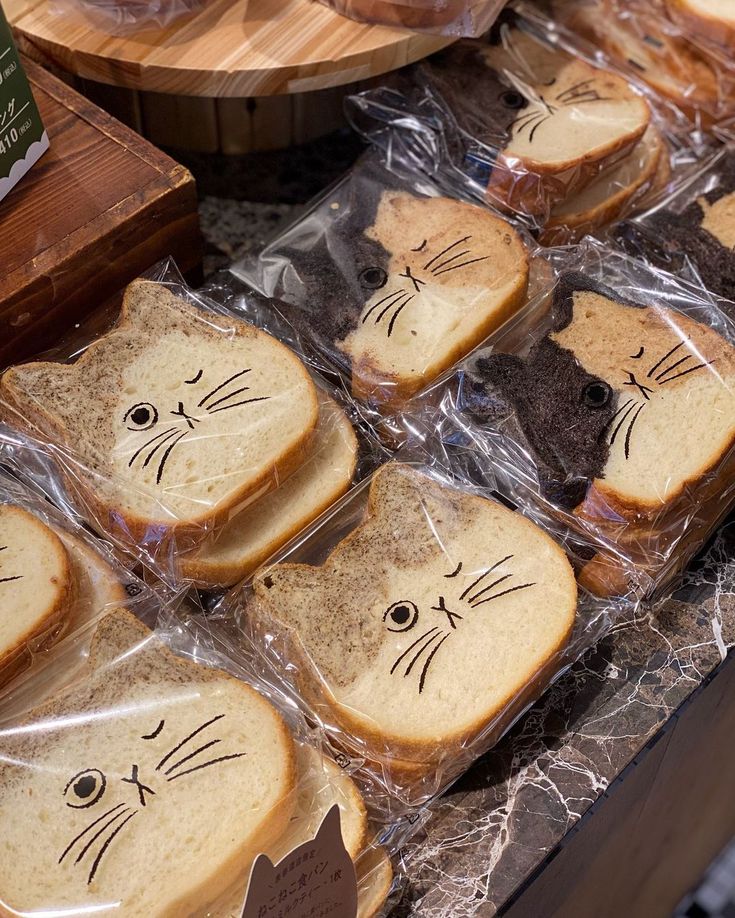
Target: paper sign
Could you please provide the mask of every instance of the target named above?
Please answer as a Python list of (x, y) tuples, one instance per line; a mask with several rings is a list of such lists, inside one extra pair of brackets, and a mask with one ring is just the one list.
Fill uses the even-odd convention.
[(44, 127), (11, 35), (10, 28), (0, 7), (0, 199), (1, 201), (49, 147), (49, 139)]
[(341, 832), (339, 807), (335, 804), (327, 814), (314, 839), (298, 846), (275, 865), (265, 854), (259, 855), (253, 866), (241, 918), (357, 918), (357, 885), (354, 865), (344, 845)]

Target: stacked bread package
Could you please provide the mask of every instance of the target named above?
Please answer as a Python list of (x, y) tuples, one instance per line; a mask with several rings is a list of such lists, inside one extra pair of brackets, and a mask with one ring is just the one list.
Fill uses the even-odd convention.
[(357, 465), (358, 441), (350, 419), (326, 390), (317, 386), (300, 357), (272, 336), (234, 315), (223, 316), (180, 298), (163, 284), (140, 280), (127, 287), (119, 319), (112, 329), (93, 340), (74, 362), (39, 361), (10, 368), (0, 377), (0, 399), (6, 420), (49, 446), (64, 480), (66, 494), (93, 528), (136, 550), (143, 561), (204, 588), (220, 589), (239, 581), (349, 488)]
[[(730, 318), (692, 284), (680, 284), (672, 277), (592, 241), (559, 257), (557, 280), (527, 311), (466, 362), (443, 393), (435, 393), (444, 439), (467, 438), (481, 454), (499, 489), (512, 501), (536, 506), (587, 538), (591, 549), (579, 571), (580, 582), (598, 595), (619, 595), (631, 587), (631, 570), (643, 577), (634, 588), (650, 595), (664, 589), (727, 513), (735, 498), (731, 483), (735, 441), (735, 400), (732, 393), (735, 370), (735, 331)], [(604, 550), (618, 552), (628, 563), (611, 566)]]
[(302, 218), (267, 246), (256, 264), (236, 265), (236, 273), (263, 293), (279, 300), (279, 309), (316, 352), (327, 372), (339, 372), (355, 398), (380, 413), (394, 412), (493, 332), (525, 303), (529, 279), (529, 248), (523, 237), (507, 220), (481, 207), (441, 195), (428, 181), (418, 182), (394, 176), (374, 155), (367, 155), (337, 185), (317, 200)]
[[(153, 602), (151, 590), (123, 565), (108, 545), (94, 540), (79, 523), (52, 506), (41, 493), (0, 470), (0, 595), (2, 599), (3, 615), (0, 625), (0, 686), (31, 666), (35, 657), (40, 656), (65, 635), (86, 627), (109, 609), (124, 605), (143, 615)], [(4, 454), (0, 442), (0, 458)]]
[[(591, 53), (583, 58), (574, 35), (550, 24), (536, 9), (517, 1), (503, 12), (486, 38), (457, 42), (418, 65), (396, 87), (369, 90), (350, 99), (350, 115), (356, 128), (410, 169), (427, 172), (452, 194), (474, 198), (521, 220), (545, 246), (567, 243), (593, 232), (637, 208), (668, 186), (674, 149), (667, 140), (672, 127), (636, 84), (609, 66), (601, 66)], [(684, 129), (679, 112), (673, 117), (678, 131)]]

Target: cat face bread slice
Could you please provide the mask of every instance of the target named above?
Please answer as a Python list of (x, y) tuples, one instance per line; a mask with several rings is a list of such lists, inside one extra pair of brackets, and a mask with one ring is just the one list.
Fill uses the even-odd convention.
[(646, 101), (620, 76), (594, 67), (532, 36), (516, 19), (516, 24), (504, 22), (496, 29), (492, 42), (466, 41), (454, 44), (423, 69), (447, 104), (462, 131), (496, 153), (493, 162), (488, 162), (489, 174), (487, 193), (491, 200), (520, 212), (545, 216), (551, 206), (583, 188), (603, 169), (623, 157), (642, 137), (652, 118)]
[(311, 449), (300, 468), (276, 489), (243, 510), (194, 553), (181, 558), (180, 569), (182, 576), (201, 588), (208, 589), (230, 586), (250, 575), (258, 566), (333, 503), (346, 491), (352, 480), (357, 462), (358, 444), (352, 425), (343, 411), (332, 399), (320, 392), (320, 417)]
[(270, 336), (240, 320), (208, 314), (175, 297), (162, 285), (138, 280), (128, 287), (118, 325), (94, 342), (74, 364), (32, 363), (8, 369), (0, 381), (0, 397), (15, 409), (10, 421), (40, 430), (43, 436), (62, 444), (76, 458), (75, 480), (102, 526), (119, 528), (139, 539), (156, 526), (156, 533), (195, 531), (203, 525), (216, 524), (254, 494), (264, 492), (299, 466), (316, 424), (319, 410), (314, 385), (298, 357)]
[(537, 467), (541, 490), (554, 504), (596, 521), (596, 525), (618, 527), (625, 521), (650, 524), (679, 499), (691, 499), (691, 491), (714, 474), (735, 443), (735, 348), (714, 330), (655, 301), (636, 304), (578, 273), (561, 276), (553, 293), (552, 329), (522, 357), (499, 353), (477, 359), (472, 372), (476, 375), (474, 413), (483, 405), (493, 425), (512, 411), (525, 437)]
[(640, 222), (634, 221), (622, 225), (615, 233), (627, 250), (643, 256), (662, 268), (674, 272), (684, 269), (688, 261), (693, 264), (706, 287), (721, 297), (735, 301), (735, 153), (726, 153), (709, 171), (708, 183), (712, 187), (696, 196), (684, 209), (663, 207), (644, 215)]
[(574, 0), (555, 4), (555, 11), (566, 25), (602, 49), (623, 66), (627, 65), (659, 93), (675, 102), (682, 110), (693, 115), (701, 110), (716, 112), (720, 104), (719, 78), (713, 61), (702, 53), (684, 37), (670, 35), (665, 30), (660, 14), (636, 8), (631, 15), (622, 15), (616, 0), (589, 0), (583, 3)]
[(0, 730), (0, 780), (3, 786), (0, 819), (5, 855), (0, 862), (0, 914), (55, 911), (154, 918), (199, 914), (246, 872), (254, 856), (284, 832), (294, 806), (294, 745), (280, 716), (256, 691), (225, 673), (179, 659), (130, 614), (120, 610), (102, 619), (93, 641), (88, 672), (62, 692), (30, 713), (25, 722)]
[[(399, 403), (417, 392), (498, 327), (524, 303), (528, 281), (528, 256), (520, 237), (508, 223), (483, 208), (447, 198), (423, 196), (406, 187), (398, 187), (382, 169), (362, 165), (316, 209), (265, 253), (263, 264), (271, 294), (284, 300), (289, 318), (306, 331), (351, 375), (353, 395), (383, 404)], [(270, 264), (281, 261), (277, 275), (270, 276)]]
[(0, 679), (7, 678), (10, 665), (29, 647), (36, 648), (51, 639), (64, 625), (75, 599), (75, 584), (70, 557), (61, 540), (50, 528), (26, 510), (9, 504), (0, 504), (0, 632)]
[(370, 757), (425, 763), (457, 755), (492, 722), (500, 733), (508, 713), (557, 659), (569, 637), (575, 617), (577, 592), (573, 572), (563, 551), (534, 524), (494, 502), (455, 490), (406, 465), (391, 463), (379, 470), (371, 481), (366, 519), (336, 546), (322, 566), (276, 564), (254, 579), (255, 613), (289, 635), (302, 658), (300, 686), (313, 706), (328, 712)]

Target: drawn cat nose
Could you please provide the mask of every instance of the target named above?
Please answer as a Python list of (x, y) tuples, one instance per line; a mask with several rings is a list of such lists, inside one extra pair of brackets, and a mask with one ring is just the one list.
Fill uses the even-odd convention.
[(190, 428), (193, 429), (195, 423), (199, 423), (200, 419), (189, 415), (184, 408), (183, 402), (179, 401), (177, 411), (171, 411), (170, 413), (175, 416), (182, 417), (187, 423)]
[(643, 395), (646, 400), (650, 400), (648, 393), (652, 393), (653, 389), (648, 387), (637, 381), (634, 372), (628, 371), (629, 380), (623, 384), (626, 386), (635, 386)]
[(426, 285), (425, 281), (413, 276), (409, 265), (407, 265), (404, 273), (399, 274), (400, 277), (404, 277), (412, 281), (415, 289), (418, 293), (420, 286)]
[(153, 789), (142, 783), (139, 778), (139, 766), (133, 763), (130, 777), (121, 779), (123, 783), (128, 783), (137, 787), (141, 805), (145, 807), (147, 802), (145, 796), (146, 793), (153, 795), (156, 793)]
[(453, 612), (447, 609), (445, 604), (445, 600), (443, 596), (439, 596), (439, 605), (430, 608), (435, 611), (444, 612), (448, 618), (450, 626), (454, 629), (457, 627), (454, 620), (455, 619), (463, 620), (463, 616), (455, 612)]

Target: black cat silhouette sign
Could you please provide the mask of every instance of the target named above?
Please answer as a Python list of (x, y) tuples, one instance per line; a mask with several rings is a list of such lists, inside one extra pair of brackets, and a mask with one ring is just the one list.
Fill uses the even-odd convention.
[(241, 918), (330, 918), (357, 918), (357, 883), (354, 865), (345, 847), (341, 832), (339, 806), (335, 804), (328, 812), (314, 838), (298, 846), (274, 865), (267, 855), (261, 854), (254, 862)]

